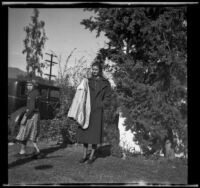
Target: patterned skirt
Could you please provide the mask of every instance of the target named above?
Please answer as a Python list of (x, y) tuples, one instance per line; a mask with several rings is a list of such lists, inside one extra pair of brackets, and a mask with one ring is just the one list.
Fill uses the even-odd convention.
[(27, 141), (29, 140), (35, 142), (37, 141), (39, 135), (40, 125), (39, 123), (40, 117), (39, 113), (34, 113), (34, 115), (30, 118), (29, 118), (24, 126), (22, 123), (20, 126), (19, 132), (16, 138), (16, 140), (21, 141)]

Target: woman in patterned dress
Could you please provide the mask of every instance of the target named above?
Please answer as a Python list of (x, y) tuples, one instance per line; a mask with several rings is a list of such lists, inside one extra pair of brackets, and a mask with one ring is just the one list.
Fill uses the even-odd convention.
[(20, 127), (19, 132), (16, 138), (16, 140), (20, 142), (21, 143), (21, 147), (20, 151), (18, 155), (25, 155), (26, 153), (26, 147), (27, 141), (32, 141), (35, 151), (34, 153), (37, 155), (40, 153), (40, 149), (39, 149), (37, 144), (38, 140), (40, 125), (39, 126), (40, 117), (38, 105), (39, 92), (37, 88), (38, 85), (37, 84), (35, 80), (31, 81), (33, 82), (28, 82), (27, 85), (28, 92), (27, 99), (27, 107), (25, 115), (24, 115), (20, 124)]

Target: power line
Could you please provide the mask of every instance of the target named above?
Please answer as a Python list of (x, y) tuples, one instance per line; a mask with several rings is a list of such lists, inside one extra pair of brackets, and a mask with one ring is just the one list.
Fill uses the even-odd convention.
[(51, 60), (44, 60), (49, 63), (50, 63), (50, 73), (48, 74), (44, 74), (48, 76), (49, 76), (49, 83), (51, 81), (51, 77), (57, 77), (54, 75), (52, 75), (52, 66), (55, 64), (59, 64), (57, 62), (53, 62), (53, 57), (57, 57), (57, 56), (52, 54), (46, 53), (44, 54), (46, 54), (50, 56), (51, 56)]

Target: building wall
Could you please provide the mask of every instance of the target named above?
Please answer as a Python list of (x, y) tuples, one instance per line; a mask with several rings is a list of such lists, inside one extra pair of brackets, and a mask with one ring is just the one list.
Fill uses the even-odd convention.
[(120, 111), (119, 115), (119, 119), (118, 126), (120, 134), (120, 141), (119, 145), (124, 151), (128, 151), (134, 153), (142, 153), (140, 146), (133, 140), (134, 136), (134, 134), (130, 131), (132, 130), (126, 130), (124, 124), (124, 122), (126, 118), (122, 116), (122, 114)]

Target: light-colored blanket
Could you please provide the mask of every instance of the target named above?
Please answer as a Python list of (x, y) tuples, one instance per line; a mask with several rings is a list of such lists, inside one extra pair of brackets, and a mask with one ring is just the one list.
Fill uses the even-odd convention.
[(68, 117), (71, 118), (72, 118), (84, 129), (88, 128), (89, 124), (90, 113), (91, 111), (90, 98), (90, 92), (88, 83), (88, 79), (86, 78), (84, 78), (79, 85), (76, 90), (75, 96), (74, 97), (70, 108), (68, 112)]

